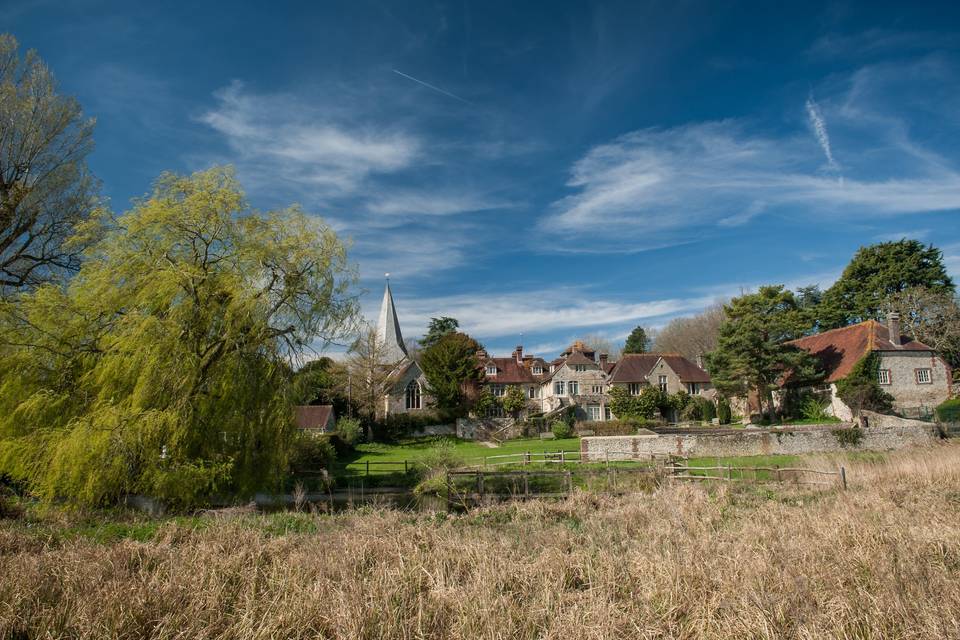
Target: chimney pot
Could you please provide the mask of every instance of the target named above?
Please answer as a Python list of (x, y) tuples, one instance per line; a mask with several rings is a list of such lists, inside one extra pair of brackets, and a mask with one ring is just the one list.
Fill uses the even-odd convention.
[(522, 363), (523, 357), (523, 349), (522, 345), (518, 345), (515, 350), (515, 354), (516, 360), (518, 363)]
[(901, 338), (900, 315), (894, 311), (887, 314), (887, 323), (890, 342), (897, 347), (901, 346)]
[(608, 354), (606, 353), (600, 353), (599, 356), (599, 361), (602, 365), (603, 364), (607, 363), (608, 359)]

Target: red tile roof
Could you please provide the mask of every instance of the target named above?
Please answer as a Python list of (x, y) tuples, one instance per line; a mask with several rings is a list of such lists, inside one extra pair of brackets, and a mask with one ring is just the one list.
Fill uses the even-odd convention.
[(643, 353), (641, 354), (624, 354), (610, 373), (612, 383), (646, 382), (649, 375), (657, 363), (662, 359), (678, 376), (682, 382), (694, 382), (709, 383), (711, 379), (708, 373), (678, 353)]
[(847, 376), (859, 360), (869, 352), (874, 351), (934, 351), (929, 346), (905, 336), (901, 336), (901, 346), (894, 345), (889, 338), (889, 331), (887, 326), (875, 320), (869, 320), (861, 323), (824, 332), (792, 341), (787, 343), (808, 351), (820, 361), (822, 368), (827, 375), (826, 382), (834, 382)]
[(505, 384), (533, 383), (538, 382), (537, 378), (533, 375), (531, 369), (518, 362), (512, 357), (499, 357), (495, 358), (489, 358), (484, 362), (484, 366), (495, 365), (497, 369), (496, 376), (488, 375), (486, 377), (487, 382)]
[(294, 407), (295, 419), (295, 423), (299, 429), (325, 431), (333, 415), (333, 405), (303, 405)]

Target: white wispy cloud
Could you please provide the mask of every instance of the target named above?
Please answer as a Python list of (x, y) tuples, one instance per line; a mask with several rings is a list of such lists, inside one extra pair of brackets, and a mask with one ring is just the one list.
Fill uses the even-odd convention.
[(259, 95), (247, 91), (241, 83), (236, 82), (214, 93), (217, 105), (199, 116), (199, 120), (223, 135), (238, 160), (242, 170), (246, 167), (251, 178), (265, 168), (270, 176), (307, 187), (315, 192), (336, 195), (353, 194), (370, 174), (395, 172), (410, 166), (421, 152), (421, 142), (417, 136), (394, 128), (354, 122), (309, 105), (291, 95)]
[(828, 167), (834, 171), (839, 171), (839, 167), (834, 158), (825, 120), (819, 106), (811, 95), (806, 101), (805, 106), (810, 124), (816, 138), (827, 160)]
[(474, 193), (460, 191), (441, 194), (431, 190), (416, 191), (407, 189), (386, 191), (378, 196), (368, 205), (368, 209), (373, 213), (389, 216), (406, 215), (444, 216), (470, 212), (484, 211), (507, 208), (514, 206), (510, 202)]

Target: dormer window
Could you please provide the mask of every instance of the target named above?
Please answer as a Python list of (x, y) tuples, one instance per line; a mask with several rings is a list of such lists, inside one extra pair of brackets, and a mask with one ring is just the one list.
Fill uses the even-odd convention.
[(586, 365), (578, 364), (574, 366), (574, 371), (577, 372), (585, 372), (587, 369)]
[(495, 376), (497, 373), (497, 367), (494, 365), (487, 365), (485, 371), (487, 376)]
[(534, 375), (542, 375), (543, 373), (543, 369), (541, 366), (537, 365), (538, 366), (534, 366), (532, 371)]

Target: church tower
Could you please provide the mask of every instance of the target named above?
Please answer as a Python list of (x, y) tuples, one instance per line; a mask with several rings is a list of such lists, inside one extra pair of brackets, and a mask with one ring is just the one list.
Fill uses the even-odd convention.
[(389, 362), (398, 362), (408, 359), (408, 355), (403, 340), (389, 282), (389, 273), (387, 279), (377, 327), (377, 336), (384, 344), (384, 352), (385, 360)]

